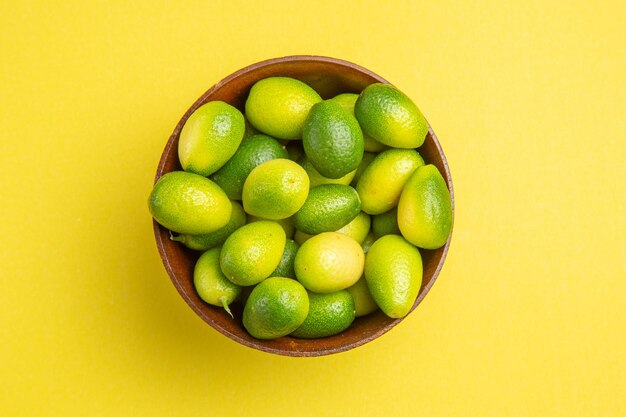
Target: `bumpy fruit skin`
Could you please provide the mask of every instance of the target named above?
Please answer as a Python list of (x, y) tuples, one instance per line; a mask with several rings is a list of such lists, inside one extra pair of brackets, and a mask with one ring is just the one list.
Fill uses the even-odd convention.
[(315, 104), (312, 108), (303, 126), (303, 144), (305, 153), (311, 163), (322, 176), (332, 179), (338, 179), (357, 169), (363, 156), (364, 150), (363, 134), (356, 118), (335, 101), (325, 101)]
[(316, 234), (331, 231), (335, 231), (351, 222), (361, 212), (361, 207), (358, 194), (352, 187), (346, 185), (334, 184), (326, 184), (311, 188), (305, 202), (300, 209), (294, 216), (294, 222), (296, 229), (309, 234)]
[(211, 233), (225, 226), (229, 221), (232, 209), (232, 204), (220, 187), (210, 180), (202, 176), (182, 171), (173, 171), (162, 176), (155, 184), (148, 200), (149, 209), (154, 219), (163, 226), (172, 231), (183, 234), (202, 234)]
[(208, 177), (222, 167), (234, 154), (242, 141), (245, 130), (245, 119), (241, 112), (232, 106), (222, 101), (212, 101), (201, 106), (189, 116), (182, 129), (179, 137), (178, 150), (179, 159), (184, 170)]
[(355, 105), (355, 115), (365, 134), (386, 145), (397, 148), (416, 148), (422, 145), (428, 131), (428, 125), (422, 113), (411, 99), (395, 87), (386, 84), (376, 83), (368, 86), (360, 94)]
[(370, 230), (371, 223), (371, 219), (369, 215), (361, 211), (352, 221), (336, 231), (337, 232), (343, 234), (352, 238), (362, 245)]
[(452, 213), (451, 198), (444, 179), (434, 165), (430, 164), (418, 168), (407, 182), (403, 189), (398, 208), (398, 226), (403, 236), (414, 245), (426, 249), (436, 249), (444, 245), (447, 241), (451, 231), (453, 222)]
[[(354, 115), (354, 108), (359, 95), (354, 93), (344, 93), (336, 96), (329, 100), (335, 101), (340, 104), (343, 108), (349, 112)], [(387, 148), (387, 146), (377, 141), (364, 133), (363, 135), (364, 139), (364, 147), (365, 151), (370, 152), (379, 152)]]
[(367, 252), (365, 263), (365, 276), (368, 288), (373, 298), (382, 311), (391, 318), (400, 318), (406, 316), (415, 302), (421, 286), (423, 271), (423, 266), (421, 256), (418, 250), (403, 238), (397, 235), (385, 235), (376, 241)]
[(269, 77), (256, 82), (251, 89), (245, 105), (246, 115), (251, 124), (260, 131), (276, 138), (291, 140), (298, 140), (302, 138), (302, 131), (304, 122), (312, 106), (322, 100), (318, 93), (305, 83), (289, 77)]
[(300, 245), (293, 240), (287, 239), (283, 253), (280, 261), (278, 266), (270, 276), (284, 277), (289, 278), (296, 278), (294, 266), (295, 261), (295, 257)]
[(241, 287), (231, 282), (225, 277), (220, 268), (219, 257), (220, 259), (220, 248), (213, 248), (202, 254), (196, 263), (194, 270), (194, 286), (201, 299), (211, 305), (223, 307), (231, 314), (228, 307), (241, 294)]
[(305, 320), (309, 310), (309, 301), (307, 292), (298, 281), (283, 277), (273, 277), (267, 279), (259, 284), (253, 289), (246, 302), (243, 314), (243, 322), (245, 329), (254, 337), (260, 339), (273, 339), (288, 335), (300, 326)]
[(354, 320), (355, 316), (355, 305), (351, 295), (347, 290), (340, 291), (326, 294), (308, 293), (309, 299), (309, 311), (305, 321), (290, 335), (300, 338), (319, 338), (331, 336), (339, 333), (348, 328)]

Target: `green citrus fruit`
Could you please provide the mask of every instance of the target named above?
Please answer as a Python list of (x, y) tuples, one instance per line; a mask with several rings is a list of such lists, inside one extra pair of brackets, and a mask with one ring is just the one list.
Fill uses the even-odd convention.
[(393, 86), (379, 83), (368, 85), (360, 94), (355, 105), (355, 115), (365, 133), (383, 144), (398, 148), (416, 148), (422, 145), (428, 131), (428, 125), (424, 117), (418, 108), (410, 98)]
[(400, 318), (408, 314), (416, 299), (421, 286), (423, 270), (421, 256), (417, 248), (416, 248), (399, 235), (385, 235), (377, 240), (370, 248), (365, 260), (365, 276), (370, 293), (377, 304), (386, 315), (392, 318)]
[(362, 244), (369, 232), (370, 228), (371, 221), (370, 216), (363, 212), (360, 212), (351, 222), (336, 231), (352, 238), (360, 244)]
[(339, 103), (331, 101), (326, 101), (315, 104), (312, 108), (304, 124), (302, 140), (305, 153), (311, 163), (322, 176), (333, 179), (341, 178), (350, 172), (356, 170), (363, 156), (364, 148), (362, 131), (355, 117), (344, 109)]
[(351, 295), (348, 291), (344, 290), (325, 294), (320, 294), (309, 292), (309, 312), (304, 322), (290, 335), (300, 338), (319, 338), (331, 336), (339, 333), (348, 328), (355, 318), (355, 305)]
[(299, 244), (293, 240), (287, 239), (283, 253), (280, 261), (276, 269), (272, 272), (270, 276), (274, 276), (292, 278), (296, 278), (294, 267), (295, 257), (297, 252), (299, 248)]
[(356, 173), (356, 170), (352, 171), (348, 173), (344, 176), (340, 178), (336, 179), (327, 178), (321, 175), (310, 162), (306, 156), (307, 155), (303, 155), (301, 159), (297, 162), (305, 169), (310, 180), (310, 188), (325, 184), (338, 184), (349, 185)]
[[(354, 115), (354, 110), (355, 104), (359, 96), (358, 94), (350, 93), (344, 93), (336, 96), (329, 100), (334, 101), (341, 105), (344, 109)], [(364, 147), (365, 151), (370, 152), (379, 152), (387, 148), (387, 146), (377, 141), (364, 133), (363, 135), (364, 141)]]
[(263, 163), (252, 170), (245, 181), (242, 194), (244, 210), (248, 213), (263, 218), (275, 220), (283, 219), (293, 215), (302, 207), (306, 200), (309, 190), (309, 179), (303, 168), (293, 161), (286, 159), (275, 159)]
[(225, 226), (231, 217), (232, 205), (225, 193), (212, 181), (202, 176), (182, 171), (175, 171), (163, 175), (155, 184), (148, 200), (149, 210), (156, 221), (163, 226), (175, 232), (185, 234), (204, 234), (213, 232)]
[(221, 101), (212, 101), (201, 106), (191, 114), (185, 123), (181, 131), (178, 146), (178, 152), (180, 163), (185, 171), (192, 172), (203, 176), (207, 176), (215, 172), (225, 164), (228, 159), (232, 157), (242, 141), (245, 129), (245, 123), (244, 118), (240, 111), (226, 103)]
[(255, 167), (267, 161), (280, 158), (286, 159), (289, 156), (283, 146), (274, 139), (268, 136), (260, 134), (256, 134), (247, 138), (241, 144), (235, 153), (211, 178), (216, 183), (223, 189), (230, 199), (241, 200), (244, 183), (247, 177)]
[(378, 310), (378, 306), (372, 297), (367, 286), (367, 283), (363, 275), (355, 284), (345, 290), (350, 293), (354, 301), (356, 317), (360, 317), (371, 313)]
[(318, 93), (306, 84), (296, 79), (285, 77), (269, 77), (256, 82), (251, 89), (245, 105), (246, 115), (253, 126), (260, 131), (276, 138), (293, 140), (302, 138), (302, 131), (304, 122), (312, 106), (322, 100)]
[[(289, 217), (284, 219), (274, 220), (273, 221), (279, 224), (283, 229), (285, 233), (287, 239), (291, 239), (294, 234), (295, 230), (294, 222), (293, 217)], [(263, 218), (251, 215), (247, 216), (248, 223), (257, 222), (255, 221), (269, 220)]]
[(450, 234), (452, 227), (452, 215), (451, 198), (444, 179), (434, 165), (430, 164), (421, 167), (416, 170), (404, 186), (398, 207), (398, 226), (403, 236), (410, 242), (419, 247), (427, 249), (437, 249), (445, 244)]
[(200, 298), (209, 304), (222, 307), (232, 316), (229, 306), (241, 293), (241, 287), (228, 280), (221, 271), (219, 257), (220, 259), (220, 248), (214, 248), (207, 251), (201, 255), (195, 265), (194, 272), (194, 286)]
[(362, 174), (365, 170), (376, 157), (377, 153), (365, 152), (361, 161), (359, 165), (351, 182), (352, 187), (356, 187), (356, 186)]
[(334, 231), (346, 225), (356, 217), (360, 212), (361, 208), (357, 192), (351, 186), (336, 184), (325, 184), (310, 189), (307, 199), (300, 209), (294, 216), (295, 228), (309, 234), (316, 234), (327, 231)]
[(373, 216), (372, 223), (372, 229), (375, 237), (378, 238), (384, 235), (392, 234), (401, 235), (398, 225), (397, 214), (397, 208), (393, 209), (380, 215)]
[(306, 318), (309, 308), (309, 300), (306, 290), (298, 281), (283, 277), (271, 277), (258, 284), (251, 292), (245, 304), (243, 315), (243, 323), (247, 331), (254, 337), (260, 339), (273, 339), (290, 334), (302, 324)]
[(363, 272), (364, 262), (364, 253), (362, 248), (354, 239), (336, 232), (326, 232), (312, 237), (302, 244), (296, 255), (295, 264), (295, 270), (297, 278), (308, 290), (319, 293), (327, 293), (341, 290), (349, 287), (358, 281)]
[(190, 249), (204, 251), (223, 244), (227, 237), (233, 232), (244, 225), (246, 222), (246, 215), (240, 204), (232, 200), (232, 209), (229, 222), (223, 227), (211, 233), (198, 235), (180, 234), (177, 236), (172, 236), (171, 240), (180, 242)]
[(417, 151), (406, 149), (388, 149), (377, 156), (363, 172), (357, 184), (356, 189), (361, 200), (362, 210), (371, 215), (381, 214), (397, 206), (403, 186), (417, 167), (421, 166), (425, 163)]
[(277, 223), (269, 221), (260, 221), (245, 225), (234, 232), (227, 238), (221, 250), (220, 261), (222, 271), (231, 282), (243, 286), (254, 285), (269, 277), (279, 264), (283, 253), (286, 241), (284, 230)]

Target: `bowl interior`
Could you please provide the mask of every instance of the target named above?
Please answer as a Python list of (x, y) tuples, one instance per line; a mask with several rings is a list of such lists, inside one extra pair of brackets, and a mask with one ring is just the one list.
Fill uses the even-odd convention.
[[(154, 222), (154, 230), (158, 249), (171, 280), (183, 298), (201, 318), (221, 333), (240, 343), (263, 351), (290, 356), (318, 356), (344, 351), (363, 344), (385, 333), (402, 319), (390, 319), (380, 311), (357, 319), (346, 331), (334, 336), (318, 339), (298, 339), (289, 336), (269, 341), (255, 339), (247, 333), (241, 321), (243, 306), (238, 302), (232, 305), (234, 320), (221, 308), (208, 305), (199, 298), (193, 285), (193, 268), (200, 253), (186, 248), (179, 243), (170, 240), (168, 230)], [(179, 134), (187, 118), (201, 105), (214, 100), (222, 100), (243, 111), (249, 89), (258, 80), (273, 76), (287, 76), (301, 80), (314, 88), (324, 98), (329, 98), (337, 94), (349, 92), (357, 93), (371, 83), (387, 81), (368, 70), (351, 63), (331, 58), (308, 56), (294, 56), (263, 61), (245, 68), (224, 79), (206, 92), (192, 105), (175, 128), (162, 154), (155, 180), (167, 172), (181, 169), (177, 152)], [(422, 287), (412, 310), (419, 304), (433, 284), (443, 264), (450, 242), (450, 238), (445, 246), (436, 250), (420, 250), (424, 266)], [(418, 150), (427, 163), (433, 163), (442, 174), (452, 195), (453, 211), (454, 202), (451, 178), (442, 150), (433, 131), (430, 127), (425, 142)]]

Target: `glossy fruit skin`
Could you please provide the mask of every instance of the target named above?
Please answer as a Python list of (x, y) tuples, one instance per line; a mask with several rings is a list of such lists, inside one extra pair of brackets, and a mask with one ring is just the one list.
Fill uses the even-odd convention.
[(401, 236), (395, 235), (385, 235), (376, 241), (371, 247), (366, 255), (365, 268), (365, 276), (368, 288), (372, 297), (383, 312), (391, 318), (400, 318), (408, 314), (416, 299), (422, 283), (423, 267), (421, 256), (418, 250)]
[(307, 292), (298, 281), (283, 277), (271, 277), (254, 287), (245, 304), (243, 315), (243, 324), (247, 331), (254, 337), (260, 339), (273, 339), (287, 335), (299, 327), (305, 320), (309, 310), (309, 300)]
[[(282, 227), (285, 232), (287, 239), (291, 239), (294, 235), (295, 229), (293, 217), (289, 217), (284, 219), (272, 220), (277, 223)], [(264, 219), (264, 218), (248, 214), (247, 217), (247, 223), (251, 223), (259, 221), (268, 220), (270, 219)]]
[(172, 231), (183, 234), (202, 234), (211, 233), (223, 227), (229, 222), (232, 209), (232, 204), (222, 189), (209, 179), (199, 175), (182, 171), (173, 171), (162, 176), (155, 184), (148, 200), (149, 210), (155, 220), (164, 227)]
[(238, 285), (245, 286), (254, 285), (269, 277), (279, 264), (283, 253), (286, 240), (285, 233), (281, 226), (274, 222), (268, 221), (261, 221), (250, 223), (237, 230), (227, 238), (222, 248), (220, 256), (220, 265), (225, 276), (232, 282)]
[(343, 234), (352, 238), (360, 244), (362, 244), (368, 234), (370, 230), (371, 223), (371, 219), (369, 215), (361, 211), (352, 221), (336, 231), (337, 232)]
[(227, 309), (230, 304), (237, 299), (241, 292), (241, 287), (231, 282), (225, 277), (220, 268), (220, 248), (213, 248), (203, 253), (195, 264), (193, 277), (194, 281), (194, 286), (201, 299), (211, 305), (223, 307)]
[[(334, 101), (340, 104), (343, 108), (349, 112), (354, 115), (354, 108), (359, 95), (354, 93), (343, 93), (334, 97), (330, 100)], [(387, 148), (387, 146), (377, 141), (368, 135), (363, 132), (364, 142), (364, 147), (365, 151), (370, 152), (379, 152)]]
[(275, 138), (293, 140), (298, 140), (302, 138), (302, 131), (304, 122), (312, 106), (322, 100), (318, 93), (306, 84), (298, 80), (287, 77), (269, 77), (256, 82), (251, 89), (245, 104), (246, 115), (251, 124), (260, 131)]
[(239, 110), (222, 101), (211, 101), (201, 106), (189, 116), (182, 129), (179, 137), (178, 150), (179, 159), (184, 170), (208, 177), (222, 167), (233, 155), (239, 146), (243, 138), (245, 130), (245, 122), (244, 117)]
[(349, 185), (353, 179), (356, 173), (356, 170), (352, 171), (348, 173), (342, 177), (335, 179), (327, 178), (323, 176), (318, 172), (305, 155), (303, 155), (298, 162), (305, 170), (310, 180), (310, 188), (326, 184), (336, 184)]
[(300, 338), (319, 338), (331, 336), (339, 333), (348, 328), (354, 320), (355, 316), (355, 306), (351, 294), (345, 290), (326, 294), (320, 294), (309, 292), (309, 311), (305, 321), (290, 335)]
[(333, 179), (340, 178), (357, 169), (364, 153), (364, 144), (362, 131), (355, 117), (344, 109), (339, 103), (331, 101), (325, 101), (316, 104), (312, 107), (304, 124), (302, 137), (305, 154), (310, 162), (322, 176)]
[(418, 168), (407, 182), (403, 190), (398, 207), (398, 226), (403, 236), (414, 245), (426, 249), (436, 249), (442, 247), (448, 240), (453, 224), (451, 198), (444, 179), (434, 165), (429, 164)]
[(287, 159), (289, 154), (280, 143), (274, 139), (266, 135), (260, 134), (255, 134), (243, 140), (240, 146), (233, 155), (217, 172), (212, 175), (211, 179), (221, 187), (231, 200), (241, 200), (244, 183), (246, 179), (252, 170), (259, 165), (267, 161), (280, 158)]
[(378, 306), (370, 294), (365, 277), (363, 276), (352, 286), (346, 289), (351, 295), (353, 299), (355, 307), (355, 316), (360, 317), (371, 313), (378, 310)]
[(357, 192), (351, 186), (336, 184), (324, 184), (310, 189), (309, 194), (305, 202), (300, 209), (294, 216), (295, 228), (308, 234), (317, 234), (329, 231), (334, 231), (350, 223), (361, 212), (361, 206)]
[(352, 187), (356, 187), (356, 186), (361, 176), (365, 170), (371, 163), (375, 159), (378, 154), (369, 152), (364, 152), (363, 157), (359, 165), (351, 182)]
[(360, 94), (355, 105), (355, 115), (365, 134), (386, 145), (397, 148), (416, 148), (422, 145), (428, 131), (428, 124), (421, 112), (411, 99), (395, 87), (387, 84), (376, 83), (368, 86)]
[(272, 273), (270, 277), (274, 276), (290, 278), (296, 278), (294, 267), (295, 257), (300, 245), (293, 240), (287, 238), (284, 250), (280, 261), (276, 269)]

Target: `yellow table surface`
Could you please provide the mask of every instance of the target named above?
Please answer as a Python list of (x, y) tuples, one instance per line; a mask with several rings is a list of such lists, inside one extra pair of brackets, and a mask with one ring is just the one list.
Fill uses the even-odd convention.
[[(388, 2), (314, 1), (3, 1), (0, 5), (0, 242), (0, 416), (492, 416), (623, 416), (626, 411), (626, 219), (625, 32), (626, 11), (623, 2), (552, 1)], [(268, 354), (237, 344), (206, 325), (181, 299), (167, 276), (156, 249), (146, 203), (159, 156), (173, 128), (189, 105), (213, 84), (241, 67), (264, 59), (294, 54), (317, 54), (340, 58), (365, 66), (394, 83), (417, 102), (439, 137), (451, 167), (456, 193), (456, 218), (451, 250), (438, 281), (420, 307), (387, 335), (355, 350), (322, 358), (290, 358)]]

